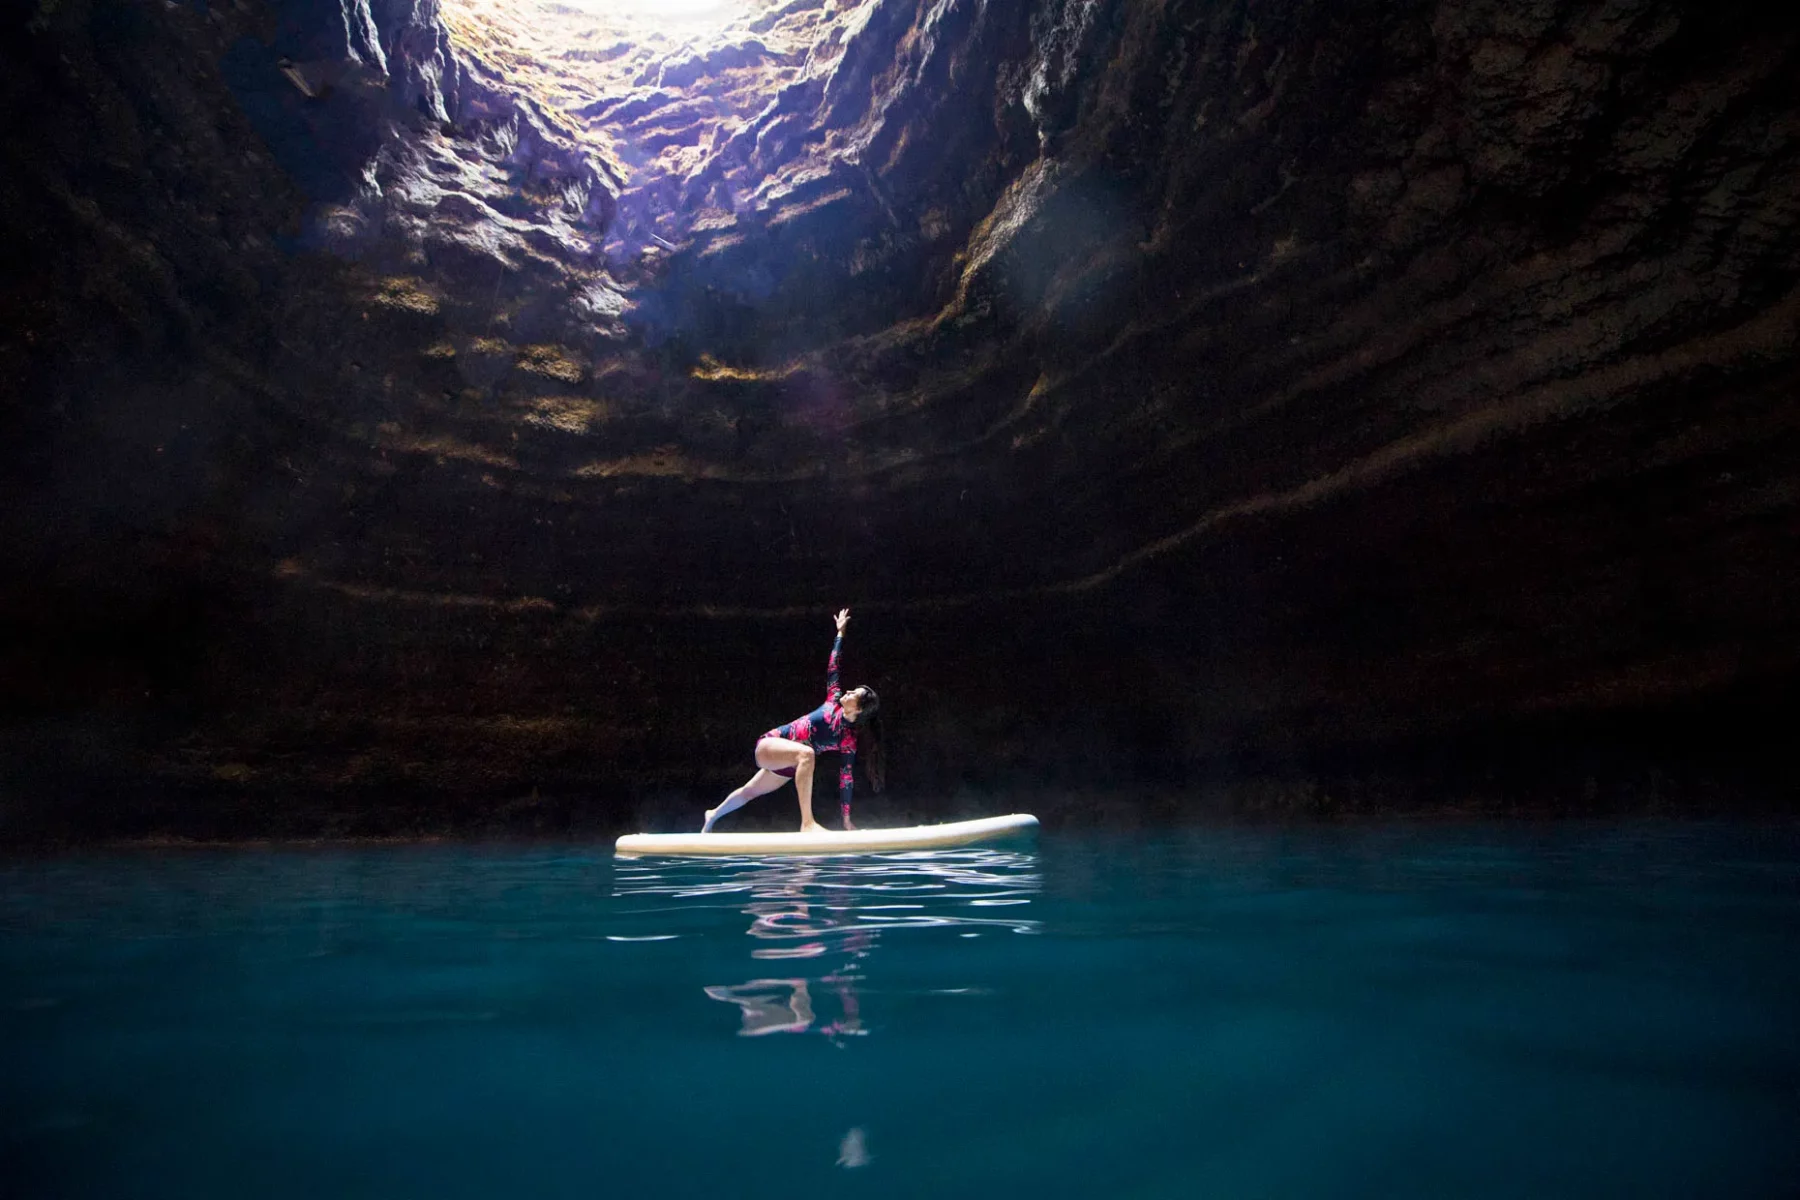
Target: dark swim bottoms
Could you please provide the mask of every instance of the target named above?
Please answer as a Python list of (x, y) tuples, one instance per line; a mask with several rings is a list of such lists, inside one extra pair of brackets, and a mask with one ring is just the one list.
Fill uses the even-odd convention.
[(791, 766), (781, 768), (773, 769), (772, 773), (788, 778), (794, 778), (796, 773), (796, 768)]

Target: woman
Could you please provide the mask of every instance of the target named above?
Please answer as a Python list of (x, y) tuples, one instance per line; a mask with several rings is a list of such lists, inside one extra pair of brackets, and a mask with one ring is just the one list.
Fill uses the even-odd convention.
[(791, 778), (798, 794), (802, 832), (822, 831), (812, 812), (812, 789), (816, 754), (834, 749), (840, 754), (839, 783), (843, 829), (853, 830), (850, 813), (854, 779), (853, 770), (861, 740), (869, 780), (877, 793), (883, 788), (879, 722), (879, 699), (874, 690), (865, 686), (844, 693), (838, 683), (840, 649), (850, 610), (844, 609), (835, 615), (837, 633), (828, 661), (826, 700), (823, 705), (806, 715), (762, 734), (755, 747), (756, 774), (714, 809), (706, 811), (702, 832), (710, 832), (718, 819), (756, 797), (775, 790)]

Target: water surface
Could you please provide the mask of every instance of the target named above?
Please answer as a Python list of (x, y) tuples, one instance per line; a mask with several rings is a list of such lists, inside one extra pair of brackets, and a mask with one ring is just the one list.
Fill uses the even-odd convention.
[(949, 851), (823, 860), (618, 861), (600, 846), (487, 845), (120, 852), (0, 864), (0, 1162), (7, 1196), (783, 1196), (816, 1189), (866, 1196), (1793, 1196), (1800, 1182), (1800, 836), (1793, 827), (1661, 824), (1334, 827), (1049, 837), (1033, 848)]

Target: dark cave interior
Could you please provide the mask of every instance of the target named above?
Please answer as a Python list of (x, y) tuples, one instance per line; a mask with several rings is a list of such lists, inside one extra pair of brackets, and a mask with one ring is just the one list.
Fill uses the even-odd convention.
[(657, 23), (655, 7), (457, 0), (40, 0), (14, 10), (3, 46), (0, 536), (10, 568), (0, 589), (0, 837), (291, 836), (618, 828), (666, 819), (741, 777), (755, 733), (815, 703), (835, 607), (854, 609), (846, 671), (887, 697), (895, 813), (972, 812), (996, 789), (1035, 788), (1048, 817), (1147, 820), (1186, 806), (1213, 812), (1674, 809), (1793, 799), (1785, 723), (1799, 676), (1800, 17), (1732, 0), (1236, 0), (744, 0)]

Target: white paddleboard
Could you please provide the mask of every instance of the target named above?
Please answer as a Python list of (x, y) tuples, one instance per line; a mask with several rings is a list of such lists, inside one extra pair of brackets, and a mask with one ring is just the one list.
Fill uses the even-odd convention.
[(955, 847), (1035, 834), (1039, 824), (1036, 817), (1025, 813), (940, 824), (889, 829), (825, 830), (819, 832), (634, 834), (617, 839), (616, 855), (632, 857), (650, 855), (705, 856), (742, 855), (835, 855)]

